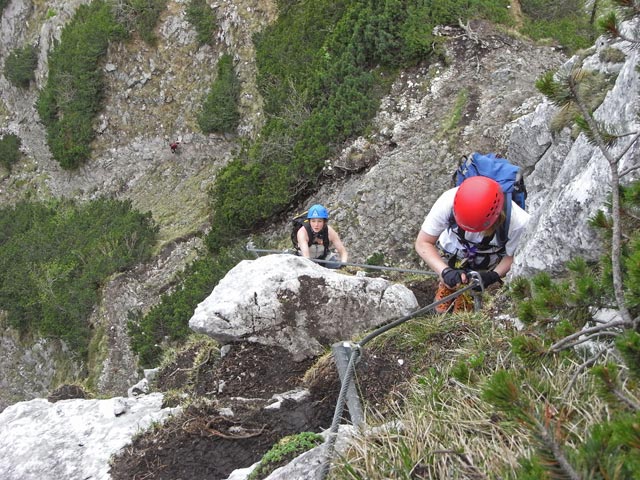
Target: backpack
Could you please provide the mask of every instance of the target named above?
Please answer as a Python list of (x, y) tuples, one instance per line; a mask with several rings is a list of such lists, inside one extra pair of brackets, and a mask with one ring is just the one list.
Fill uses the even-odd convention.
[[(307, 211), (295, 216), (291, 221), (292, 226), (291, 235), (291, 240), (294, 248), (299, 255), (299, 250), (297, 238), (297, 234), (300, 228), (304, 227), (307, 231), (308, 236), (310, 240), (313, 238), (314, 234), (312, 230), (307, 217), (308, 211)], [(324, 251), (320, 259), (324, 259), (330, 251), (330, 244), (327, 227), (326, 227), (318, 233), (323, 234), (323, 241)]]
[(511, 211), (511, 199), (524, 210), (527, 193), (521, 168), (511, 163), (506, 159), (497, 157), (495, 153), (482, 154), (475, 152), (469, 157), (464, 156), (453, 176), (454, 186), (458, 186), (466, 179), (475, 176), (484, 176), (492, 179), (499, 183), (505, 195), (505, 210), (506, 220), (498, 229), (495, 234), (499, 244), (503, 246), (507, 243)]

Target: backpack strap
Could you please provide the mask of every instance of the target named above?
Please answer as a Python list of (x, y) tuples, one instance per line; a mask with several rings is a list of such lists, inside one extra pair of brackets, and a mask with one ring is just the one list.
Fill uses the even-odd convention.
[(311, 247), (315, 242), (314, 240), (317, 238), (321, 238), (323, 243), (324, 250), (322, 255), (317, 259), (325, 259), (329, 253), (330, 249), (330, 244), (328, 232), (328, 225), (325, 223), (324, 227), (318, 233), (314, 233), (309, 222), (305, 222), (303, 225), (307, 233), (308, 237), (308, 246)]
[(509, 231), (512, 207), (512, 193), (510, 192), (503, 195), (505, 196), (504, 203), (505, 221), (500, 226), (495, 233), (499, 244), (505, 247), (509, 239), (508, 235)]
[[(511, 195), (505, 195), (505, 220), (492, 235), (486, 236), (479, 242), (471, 242), (466, 237), (466, 232), (457, 225), (452, 210), (449, 220), (449, 230), (454, 233), (466, 251), (470, 258), (485, 257), (483, 260), (475, 262), (477, 268), (488, 268), (490, 255), (496, 255), (500, 256), (505, 254), (510, 222), (511, 206)], [(498, 245), (490, 245), (490, 242), (496, 237)]]

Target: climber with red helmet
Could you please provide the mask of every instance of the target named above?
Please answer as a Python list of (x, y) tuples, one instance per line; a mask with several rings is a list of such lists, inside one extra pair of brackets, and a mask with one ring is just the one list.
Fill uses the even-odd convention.
[[(324, 206), (317, 204), (309, 208), (307, 215), (307, 219), (297, 233), (297, 241), (300, 254), (307, 258), (326, 260), (328, 261), (321, 264), (328, 268), (340, 268), (340, 262), (346, 263), (348, 259), (348, 254), (338, 234), (328, 223), (329, 216), (328, 211)], [(340, 256), (339, 261), (337, 256), (331, 252), (330, 247), (334, 247)]]
[[(488, 177), (476, 176), (464, 180), (460, 186), (445, 191), (436, 201), (426, 217), (415, 242), (416, 251), (432, 270), (440, 276), (440, 282), (436, 296), (436, 302), (453, 293), (458, 286), (469, 281), (468, 271), (473, 270), (479, 272), (484, 288), (499, 281), (509, 272), (513, 261), (513, 256), (529, 219), (529, 214), (513, 201), (511, 205), (510, 219), (505, 218), (505, 197), (498, 182)], [(457, 297), (454, 306), (454, 311), (469, 310), (470, 304), (462, 295)], [(435, 307), (437, 312), (443, 313), (448, 310), (452, 302), (446, 302)]]

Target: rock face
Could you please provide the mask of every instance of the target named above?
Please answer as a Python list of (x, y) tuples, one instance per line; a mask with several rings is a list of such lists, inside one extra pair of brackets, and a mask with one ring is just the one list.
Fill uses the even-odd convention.
[(208, 298), (197, 307), (188, 325), (195, 331), (209, 335), (223, 344), (238, 341), (246, 341), (280, 346), (291, 352), (297, 360), (320, 354), (326, 346), (341, 340), (350, 340), (353, 336), (411, 312), (419, 306), (414, 295), (407, 287), (381, 279), (351, 276), (326, 269), (309, 260), (291, 255), (270, 255), (254, 260), (241, 262), (222, 279)]
[[(208, 225), (207, 190), (215, 179), (217, 171), (231, 159), (238, 139), (231, 136), (201, 134), (196, 124), (196, 115), (215, 76), (217, 60), (224, 53), (232, 53), (242, 81), (240, 137), (254, 135), (263, 121), (261, 113), (262, 102), (255, 85), (255, 63), (252, 36), (276, 18), (275, 2), (268, 0), (223, 0), (211, 5), (220, 25), (214, 46), (199, 46), (193, 26), (186, 20), (186, 2), (169, 0), (157, 27), (158, 45), (150, 47), (137, 38), (126, 44), (111, 44), (104, 62), (105, 90), (104, 107), (96, 121), (92, 158), (78, 171), (64, 171), (52, 157), (46, 141), (46, 133), (35, 108), (39, 90), (47, 81), (48, 55), (80, 5), (87, 4), (90, 0), (48, 0), (44, 2), (11, 0), (0, 15), (0, 67), (13, 50), (29, 44), (39, 49), (35, 84), (29, 89), (17, 88), (7, 80), (0, 69), (0, 136), (11, 132), (21, 139), (23, 159), (8, 173), (0, 166), (0, 206), (12, 204), (23, 199), (42, 200), (63, 197), (86, 201), (102, 196), (130, 200), (137, 210), (151, 213), (160, 230), (161, 249), (157, 257), (108, 282), (102, 293), (102, 301), (88, 322), (107, 334), (109, 352), (102, 352), (95, 365), (90, 365), (100, 394), (121, 395), (139, 378), (135, 356), (128, 346), (126, 323), (130, 313), (146, 313), (176, 284), (176, 277), (196, 255), (201, 243), (197, 237)], [(9, 329), (0, 336), (0, 410), (12, 402), (46, 395), (57, 384), (56, 373), (73, 382), (87, 366), (62, 364), (57, 359), (67, 356), (63, 348), (42, 348), (36, 344), (25, 369), (19, 362), (20, 350), (30, 348), (14, 340), (17, 334)], [(182, 141), (179, 154), (171, 154), (169, 143), (175, 140)]]
[[(330, 209), (332, 226), (338, 230), (354, 261), (361, 262), (379, 251), (390, 265), (424, 266), (414, 250), (414, 242), (425, 215), (441, 193), (451, 186), (451, 177), (461, 156), (475, 151), (507, 154), (514, 119), (533, 112), (543, 97), (535, 88), (535, 80), (547, 70), (558, 68), (566, 60), (562, 54), (549, 46), (540, 46), (513, 38), (483, 22), (472, 22), (473, 39), (460, 28), (446, 27), (438, 29), (436, 33), (447, 40), (445, 44), (448, 63), (437, 63), (401, 72), (373, 122), (373, 133), (350, 144), (328, 165), (326, 173), (337, 179), (327, 183), (304, 207), (320, 202)], [(374, 158), (369, 167), (342, 180), (346, 170), (342, 166), (349, 158)], [(460, 117), (456, 123), (453, 119), (457, 113)]]
[(8, 406), (25, 398), (32, 398), (45, 396), (60, 378), (60, 366), (65, 364), (67, 381), (79, 381), (83, 374), (82, 363), (73, 361), (70, 353), (62, 342), (50, 339), (39, 339), (30, 345), (26, 346), (17, 333), (9, 328), (0, 333), (0, 412)]
[[(566, 262), (577, 255), (593, 261), (602, 254), (601, 240), (587, 222), (598, 210), (603, 209), (611, 192), (609, 164), (599, 149), (588, 142), (583, 134), (574, 141), (568, 128), (554, 134), (551, 124), (558, 109), (545, 101), (530, 114), (518, 119), (511, 138), (508, 155), (525, 166), (533, 169), (528, 177), (530, 224), (512, 270), (512, 275), (531, 275), (540, 271), (555, 273), (562, 271)], [(611, 42), (601, 39), (582, 62), (584, 69), (610, 75), (615, 74), (615, 81), (594, 114), (596, 119), (621, 134), (640, 130), (640, 80), (637, 70), (640, 54), (627, 42)], [(620, 158), (618, 172), (638, 166), (640, 159), (640, 143), (636, 142), (628, 149), (632, 136), (627, 134), (611, 150), (612, 158)], [(608, 48), (615, 48), (626, 53), (626, 59), (618, 64), (603, 62), (601, 52)], [(580, 62), (577, 56), (563, 66), (564, 71)], [(622, 179), (626, 182), (639, 177), (636, 169)]]
[(132, 436), (148, 427), (154, 422), (160, 422), (172, 413), (175, 409), (161, 409), (163, 394), (157, 393), (136, 398), (119, 397), (105, 400), (67, 400), (51, 403), (44, 399), (36, 399), (11, 405), (0, 414), (0, 479), (9, 480), (87, 479), (104, 480), (109, 478), (109, 458), (131, 441)]

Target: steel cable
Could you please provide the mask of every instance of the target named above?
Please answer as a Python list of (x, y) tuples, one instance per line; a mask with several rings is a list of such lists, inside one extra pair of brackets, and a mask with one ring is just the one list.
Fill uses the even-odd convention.
[[(428, 271), (412, 269), (405, 269), (394, 267), (392, 267), (346, 262), (339, 262), (330, 260), (314, 259), (308, 259), (319, 264), (327, 264), (343, 266), (350, 266), (376, 270), (401, 272), (404, 273), (411, 273), (425, 275), (436, 276), (436, 273), (432, 271)], [(253, 253), (280, 254), (291, 254), (295, 255), (295, 252), (288, 250), (277, 250), (259, 249), (247, 246), (246, 250)]]
[[(326, 442), (324, 458), (320, 466), (320, 480), (324, 480), (329, 472), (337, 440), (340, 422), (345, 406), (348, 389), (355, 373), (355, 366), (362, 352), (362, 348), (373, 339), (389, 330), (398, 326), (415, 317), (426, 313), (441, 304), (453, 301), (459, 296), (476, 287), (480, 286), (480, 292), (485, 291), (480, 275), (474, 271), (466, 271), (471, 278), (471, 282), (466, 286), (443, 298), (378, 328), (352, 346), (350, 357), (338, 397), (332, 422)], [(343, 262), (337, 262), (329, 260), (309, 259), (317, 263), (338, 264), (342, 266), (352, 266), (370, 269), (384, 270), (427, 275), (436, 275), (435, 272), (418, 270)], [(256, 254), (260, 253), (275, 254), (294, 254), (288, 250), (279, 250), (257, 249), (247, 244), (246, 250)], [(475, 295), (474, 305), (477, 310), (480, 305), (480, 294)]]
[(480, 286), (481, 291), (485, 290), (480, 276), (477, 272), (469, 272), (472, 279), (471, 283), (463, 288), (441, 299), (374, 330), (373, 332), (366, 336), (359, 342), (353, 345), (347, 368), (337, 401), (332, 423), (326, 443), (324, 460), (321, 465), (320, 480), (324, 480), (329, 472), (334, 452), (337, 439), (340, 421), (343, 413), (347, 390), (352, 379), (355, 373), (355, 365), (362, 352), (362, 348), (373, 339), (391, 329), (419, 315), (425, 314), (439, 305), (455, 299), (469, 290), (475, 287)]

